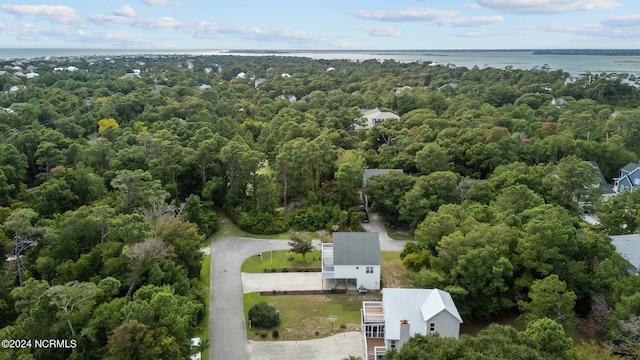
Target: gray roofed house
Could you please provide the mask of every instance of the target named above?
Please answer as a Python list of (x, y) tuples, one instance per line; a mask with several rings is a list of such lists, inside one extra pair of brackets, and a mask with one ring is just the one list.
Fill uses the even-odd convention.
[(338, 232), (333, 233), (334, 265), (381, 265), (381, 259), (379, 238), (378, 233), (360, 232)]
[(400, 348), (410, 337), (416, 334), (426, 335), (432, 333), (436, 333), (443, 337), (459, 338), (460, 325), (463, 321), (451, 296), (448, 292), (438, 289), (416, 289), (384, 288), (382, 292), (383, 298), (381, 302), (371, 301), (364, 301), (362, 311), (362, 328), (365, 333), (367, 356), (372, 355), (374, 359), (385, 354), (388, 349)]
[(379, 237), (379, 233), (365, 232), (361, 233), (357, 232), (337, 232), (333, 234), (333, 243), (326, 243), (322, 244), (322, 263), (323, 285), (326, 281), (331, 288), (336, 288), (344, 284), (344, 288), (355, 288), (363, 290), (380, 290), (380, 274), (381, 258)]
[(624, 259), (628, 261), (630, 265), (629, 272), (637, 275), (640, 268), (640, 234), (630, 234), (626, 235), (614, 235), (610, 237), (614, 246), (616, 250)]

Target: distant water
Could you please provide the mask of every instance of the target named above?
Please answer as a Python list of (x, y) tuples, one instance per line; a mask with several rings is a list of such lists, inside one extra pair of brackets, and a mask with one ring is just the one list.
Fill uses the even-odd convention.
[(482, 68), (488, 67), (502, 69), (509, 66), (515, 69), (531, 69), (535, 67), (540, 68), (547, 65), (550, 70), (563, 70), (572, 75), (578, 75), (586, 72), (599, 73), (619, 73), (640, 74), (640, 57), (637, 53), (629, 55), (591, 54), (534, 54), (534, 50), (470, 50), (448, 51), (444, 50), (404, 51), (341, 51), (321, 50), (314, 51), (238, 50), (154, 50), (108, 49), (0, 49), (0, 59), (55, 57), (90, 56), (146, 55), (150, 54), (167, 55), (179, 54), (198, 55), (224, 55), (265, 56), (269, 55), (307, 57), (314, 59), (345, 59), (357, 61), (362, 61), (370, 59), (383, 60), (392, 59), (399, 62), (435, 62), (441, 65), (454, 64), (455, 66), (471, 68), (475, 66)]

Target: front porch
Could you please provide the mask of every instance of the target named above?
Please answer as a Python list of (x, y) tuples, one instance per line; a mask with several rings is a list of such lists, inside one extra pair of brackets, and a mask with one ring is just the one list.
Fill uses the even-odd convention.
[(367, 360), (375, 360), (382, 359), (386, 353), (384, 311), (381, 301), (363, 301), (362, 312), (362, 328), (365, 345), (365, 349)]

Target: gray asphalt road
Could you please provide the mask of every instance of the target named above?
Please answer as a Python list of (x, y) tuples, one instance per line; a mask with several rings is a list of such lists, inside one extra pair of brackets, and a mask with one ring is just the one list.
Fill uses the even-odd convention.
[(255, 255), (259, 252), (266, 252), (272, 250), (281, 250), (289, 248), (286, 240), (260, 240), (233, 237), (212, 239), (211, 252), (210, 312), (209, 316), (210, 338), (210, 360), (249, 360), (248, 343), (246, 335), (243, 311), (243, 293), (240, 267), (245, 258)]

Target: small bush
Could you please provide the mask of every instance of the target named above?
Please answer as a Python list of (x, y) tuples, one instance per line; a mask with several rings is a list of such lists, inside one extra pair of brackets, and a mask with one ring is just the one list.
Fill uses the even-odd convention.
[(275, 328), (272, 332), (272, 338), (278, 338), (279, 336), (279, 331), (276, 329)]
[(344, 329), (342, 330), (346, 329), (346, 324), (341, 324), (340, 327), (340, 329)]
[(274, 290), (272, 290), (272, 294), (275, 295), (277, 294), (277, 292), (274, 288)]
[(283, 267), (282, 272), (288, 272), (288, 268), (284, 268)]
[(276, 271), (275, 267), (274, 269), (273, 267), (271, 270), (272, 273), (275, 273)]
[(267, 338), (268, 334), (266, 331), (262, 331), (260, 334), (261, 338)]
[(315, 336), (319, 336), (319, 331), (315, 331)]
[(266, 328), (270, 328), (279, 325), (280, 321), (279, 314), (276, 308), (272, 306), (265, 302), (260, 303), (256, 304), (249, 309), (248, 316), (251, 321), (253, 325), (260, 327)]

